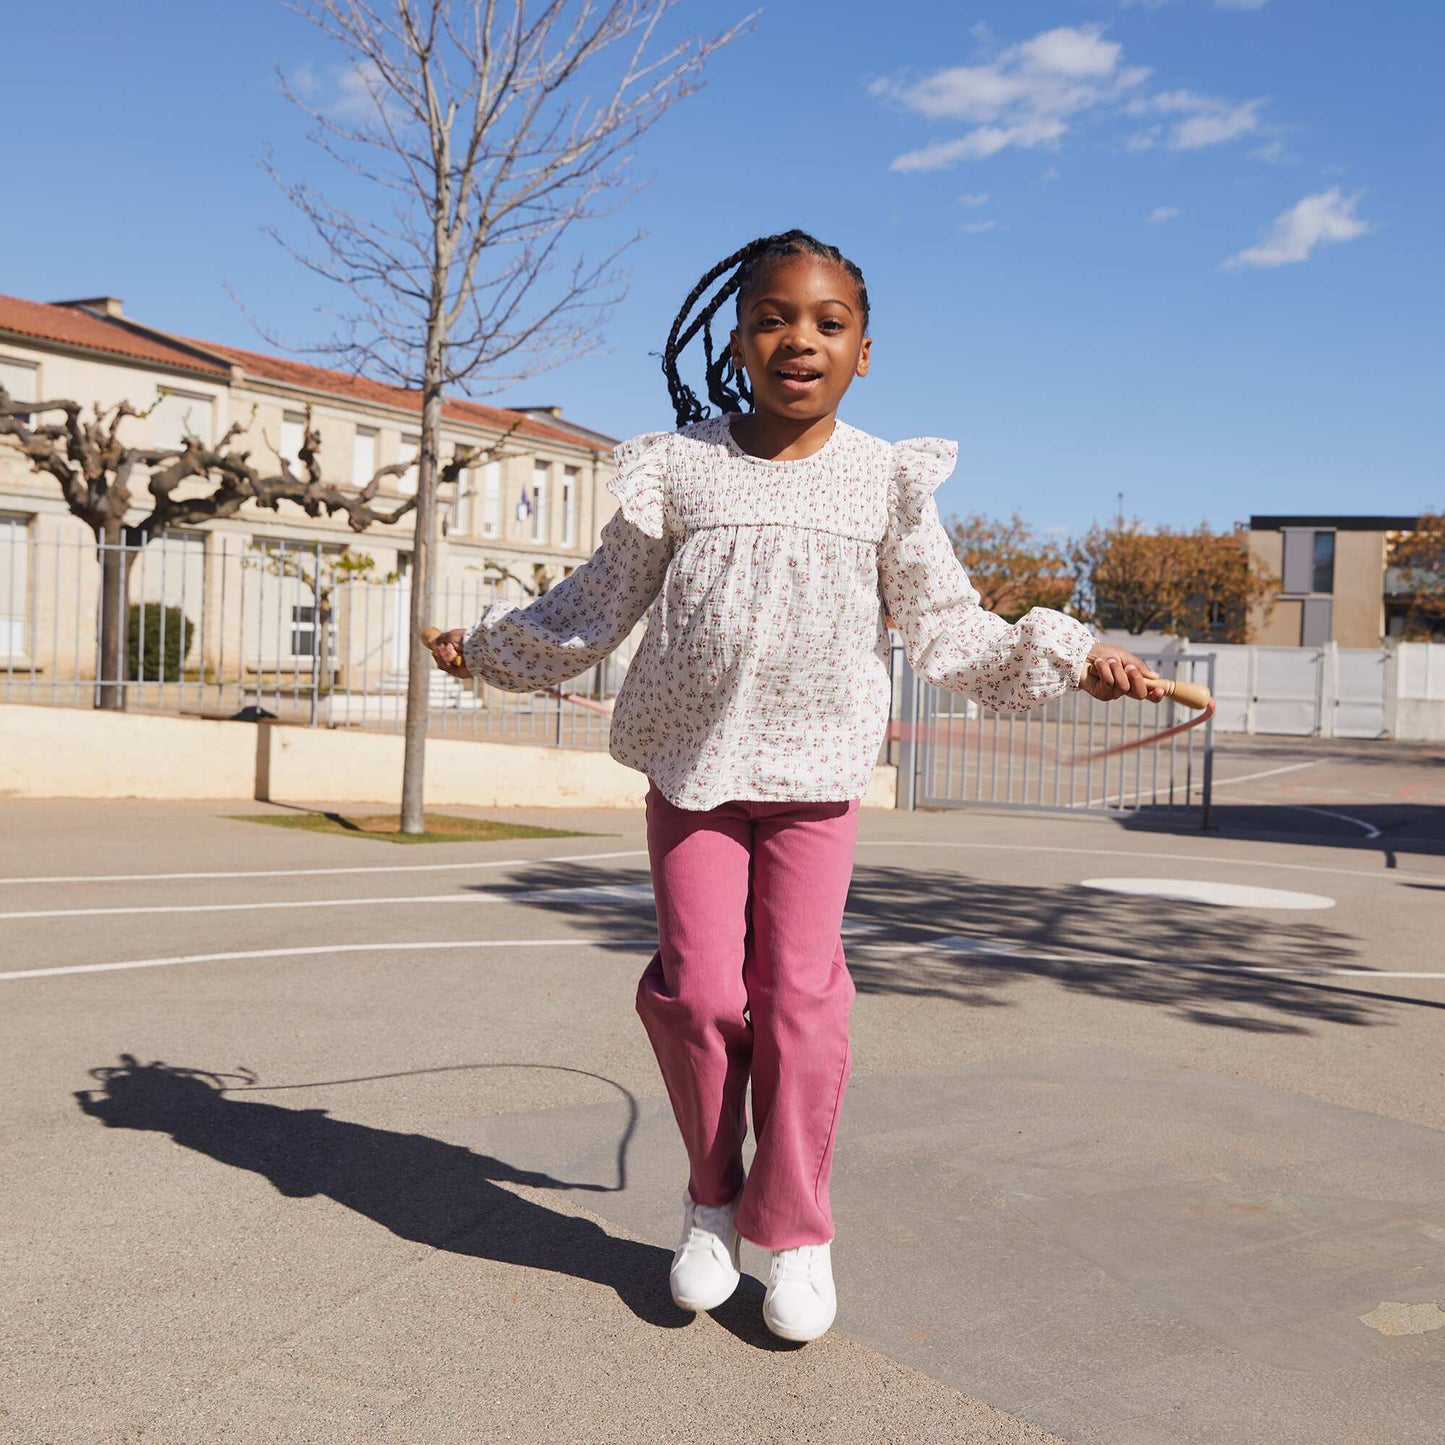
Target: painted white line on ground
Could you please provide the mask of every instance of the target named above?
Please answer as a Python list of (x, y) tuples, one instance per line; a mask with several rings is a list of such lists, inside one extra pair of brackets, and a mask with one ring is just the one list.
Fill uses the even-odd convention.
[(1289, 772), (1316, 767), (1322, 765), (1323, 760), (1314, 760), (1274, 768), (1250, 774), (1222, 778), (1216, 775), (1212, 782), (1214, 787), (1226, 786), (1253, 781)]
[(1364, 830), (1368, 841), (1382, 836), (1381, 830), (1367, 821), (1342, 813), (1312, 806), (1283, 804), (1279, 805), (1295, 811), (1301, 811), (1327, 817), (1352, 824)]
[[(1279, 767), (1260, 772), (1223, 779), (1216, 777), (1213, 782), (1214, 788), (1252, 781), (1298, 770), (1320, 766), (1322, 759)], [(1089, 808), (1108, 805), (1117, 796), (1117, 806), (1123, 807), (1125, 802), (1152, 795), (1149, 791), (1136, 791), (1125, 794), (1109, 794), (1080, 803), (1071, 803), (1067, 806), (1071, 809)]]
[(36, 910), (0, 913), (0, 921), (51, 918), (78, 918), (98, 916), (191, 914), (223, 912), (285, 910), (349, 907), (359, 911), (364, 908), (411, 904), (431, 906), (505, 901), (505, 895), (481, 891), (461, 894), (347, 898), (339, 899), (244, 902), (194, 905), (168, 905)]
[(65, 975), (156, 968), (191, 964), (289, 957), (318, 956), (352, 953), (413, 952), (511, 947), (602, 948), (656, 948), (656, 939), (612, 939), (600, 940), (561, 938), (557, 939), (525, 939), (335, 944), (202, 954), (53, 967), (0, 973), (0, 982)]
[(646, 848), (612, 852), (490, 860), (473, 860), (428, 864), (355, 866), (351, 867), (117, 874), (105, 875), (56, 875), (0, 878), (0, 885), (52, 884), (205, 880), (426, 872), (466, 869), (493, 869), (539, 863), (559, 863), (646, 856)]
[(1436, 875), (1389, 870), (1346, 869), (1324, 865), (1289, 863), (1253, 858), (1227, 858), (1204, 855), (1181, 855), (1155, 852), (1146, 848), (1127, 850), (1039, 845), (1015, 845), (991, 842), (943, 841), (860, 840), (857, 847), (936, 849), (980, 849), (992, 852), (1012, 852), (1177, 861), (1227, 867), (1265, 868), (1327, 874), (1389, 882), (1418, 882), (1438, 884), (1445, 880), (1445, 874)]
[(1367, 968), (1334, 968), (1258, 966), (1197, 963), (1181, 960), (1126, 958), (1113, 955), (1078, 952), (1042, 952), (1001, 940), (951, 936), (925, 942), (871, 943), (862, 940), (854, 947), (857, 953), (917, 954), (936, 950), (1006, 963), (1027, 962), (1102, 965), (1130, 968), (1182, 969), (1233, 974), (1297, 977), (1332, 976), (1372, 979), (1445, 979), (1445, 972), (1372, 970)]
[(596, 885), (577, 888), (559, 884), (552, 888), (530, 889), (512, 893), (479, 890), (447, 895), (415, 895), (309, 900), (243, 901), (194, 905), (144, 905), (15, 911), (0, 913), (0, 921), (46, 918), (71, 918), (120, 915), (154, 915), (261, 911), (343, 907), (362, 908), (411, 904), (436, 905), (491, 902), (496, 903), (560, 902), (620, 900), (625, 902), (652, 901), (651, 883), (630, 882), (613, 885)]

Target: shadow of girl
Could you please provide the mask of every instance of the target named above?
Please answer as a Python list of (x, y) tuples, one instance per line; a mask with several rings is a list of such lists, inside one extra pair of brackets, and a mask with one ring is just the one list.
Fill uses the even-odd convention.
[(424, 1135), (395, 1132), (333, 1118), (324, 1110), (289, 1108), (227, 1097), (227, 1076), (155, 1062), (146, 1064), (124, 1053), (120, 1065), (90, 1071), (101, 1087), (76, 1092), (81, 1109), (109, 1127), (167, 1133), (176, 1143), (231, 1166), (260, 1174), (287, 1197), (325, 1196), (375, 1221), (401, 1238), (458, 1254), (561, 1273), (610, 1287), (638, 1318), (658, 1327), (679, 1328), (693, 1319), (671, 1302), (666, 1283), (671, 1254), (660, 1248), (610, 1236), (591, 1221), (554, 1212), (501, 1186), (597, 1190), (605, 1186), (566, 1183)]

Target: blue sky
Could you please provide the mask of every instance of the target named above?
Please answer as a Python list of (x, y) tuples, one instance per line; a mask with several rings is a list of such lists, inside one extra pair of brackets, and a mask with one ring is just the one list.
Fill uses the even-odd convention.
[[(672, 424), (656, 357), (679, 302), (703, 269), (753, 235), (799, 224), (837, 243), (865, 269), (874, 305), (874, 370), (846, 399), (844, 419), (889, 438), (931, 433), (960, 439), (960, 468), (939, 496), (945, 511), (1021, 512), (1039, 528), (1074, 529), (1124, 509), (1150, 523), (1226, 525), (1253, 512), (1408, 512), (1445, 506), (1445, 287), (1442, 276), (1445, 8), (1435, 0), (1141, 0), (833, 1), (772, 0), (748, 34), (714, 60), (709, 87), (669, 115), (638, 151), (637, 174), (652, 178), (618, 218), (596, 226), (596, 246), (637, 226), (648, 233), (630, 254), (632, 291), (607, 324), (604, 351), (502, 392), (498, 400), (562, 403), (570, 416), (621, 435)], [(326, 331), (315, 310), (332, 299), (262, 232), (294, 221), (254, 159), (268, 143), (290, 175), (322, 173), (272, 75), (276, 63), (334, 78), (336, 59), (310, 27), (268, 0), (234, 6), (77, 0), (58, 11), (26, 6), (6, 20), (11, 66), (0, 94), (0, 122), (13, 150), (0, 235), (0, 291), (40, 299), (117, 293), (131, 315), (164, 328), (243, 346), (264, 345), (224, 288), (228, 283), (274, 330), (299, 346)], [(710, 29), (750, 8), (725, 0), (681, 0), (674, 29)]]

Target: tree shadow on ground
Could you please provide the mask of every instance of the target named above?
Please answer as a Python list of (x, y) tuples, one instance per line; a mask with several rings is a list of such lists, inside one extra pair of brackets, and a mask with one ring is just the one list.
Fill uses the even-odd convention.
[[(609, 1235), (593, 1222), (551, 1210), (504, 1185), (563, 1190), (606, 1190), (612, 1186), (561, 1181), (443, 1141), (332, 1118), (325, 1110), (292, 1108), (228, 1096), (231, 1079), (251, 1087), (251, 1078), (122, 1056), (119, 1064), (90, 1070), (99, 1087), (76, 1092), (81, 1110), (112, 1128), (160, 1132), (187, 1149), (266, 1178), (280, 1194), (293, 1198), (325, 1196), (383, 1226), (398, 1237), (455, 1254), (565, 1274), (610, 1288), (641, 1321), (664, 1328), (685, 1327), (694, 1317), (674, 1306), (666, 1284), (671, 1251)], [(741, 1300), (713, 1316), (739, 1337), (765, 1348), (777, 1343)]]
[(1389, 869), (1399, 867), (1398, 855), (1445, 856), (1445, 806), (1413, 803), (1367, 803), (1334, 800), (1325, 795), (1317, 802), (1290, 803), (1277, 800), (1246, 802), (1215, 802), (1211, 809), (1208, 830), (1186, 829), (1167, 809), (1144, 807), (1117, 820), (1126, 831), (1166, 833), (1186, 837), (1190, 835), (1293, 843), (1306, 846), (1382, 854)]
[[(1250, 968), (1316, 969), (1365, 968), (1354, 939), (1299, 913), (1277, 916), (1183, 901), (1148, 899), (1082, 888), (981, 881), (957, 873), (859, 865), (854, 872), (843, 941), (859, 993), (942, 999), (977, 1007), (1008, 1007), (1010, 990), (1021, 981), (1047, 979), (1069, 992), (1159, 1008), (1197, 1024), (1253, 1032), (1308, 1033), (1313, 1025), (1385, 1024), (1393, 1003), (1445, 1009), (1441, 1002), (1383, 993), (1334, 980), (1242, 972)], [(510, 889), (520, 903), (574, 920), (599, 936), (631, 936), (653, 925), (651, 901), (637, 890), (647, 874), (572, 863), (524, 868), (512, 874)]]

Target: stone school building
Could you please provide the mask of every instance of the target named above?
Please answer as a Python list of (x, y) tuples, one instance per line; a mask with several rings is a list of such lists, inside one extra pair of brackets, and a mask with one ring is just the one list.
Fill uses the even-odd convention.
[[(0, 295), (0, 382), (16, 400), (73, 399), (88, 408), (126, 402), (149, 415), (125, 422), (120, 438), (131, 446), (176, 447), (188, 432), (213, 445), (237, 421), (245, 429), (235, 443), (263, 473), (279, 454), (295, 463), (308, 407), (321, 437), (320, 458), (327, 480), (361, 487), (380, 466), (414, 461), (419, 447), (420, 399), (416, 393), (286, 359), (172, 335), (126, 316), (121, 301), (108, 297), (44, 303)], [(130, 576), (130, 607), (163, 607), (186, 620), (186, 672), (193, 677), (306, 677), (325, 656), (328, 687), (363, 675), (368, 689), (396, 689), (404, 674), (411, 517), (355, 534), (342, 517), (313, 519), (285, 502), (275, 512), (248, 504), (235, 517), (169, 533), (139, 554)], [(438, 623), (463, 626), (493, 596), (525, 601), (559, 580), (590, 555), (615, 503), (606, 489), (613, 439), (562, 417), (558, 408), (508, 410), (453, 398), (444, 410), (443, 460), (458, 446), (490, 447), (505, 437), (499, 458), (481, 461), (439, 497), (442, 538), (437, 555)], [(99, 574), (91, 532), (68, 511), (55, 480), (32, 471), (12, 443), (0, 441), (0, 679), (27, 679), (32, 701), (86, 700), (44, 695), (66, 679), (94, 678)], [(348, 576), (349, 628), (314, 578)], [(384, 481), (378, 501), (403, 500), (416, 486), (415, 468)], [(337, 572), (336, 561), (361, 554), (374, 564), (360, 573)], [(132, 494), (149, 503), (144, 476), (132, 479)]]

